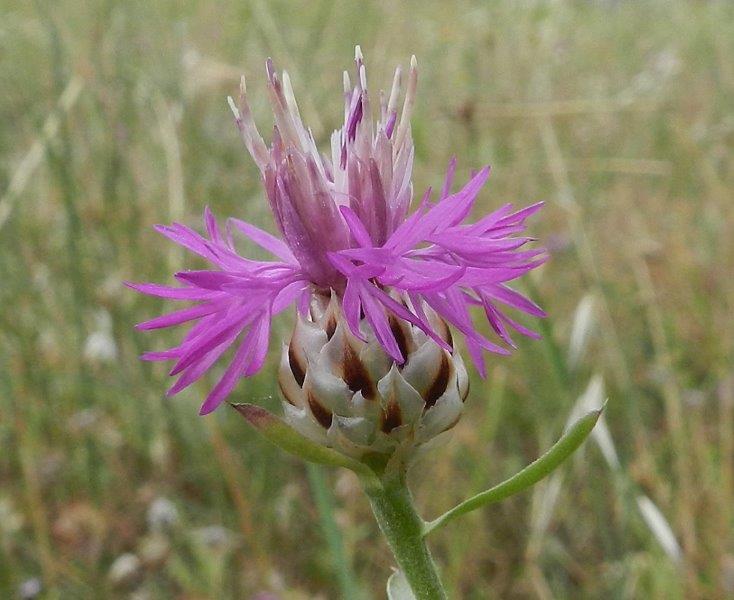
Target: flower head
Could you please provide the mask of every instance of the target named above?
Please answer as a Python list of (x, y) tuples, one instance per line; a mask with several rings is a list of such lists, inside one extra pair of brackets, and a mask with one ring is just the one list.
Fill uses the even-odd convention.
[[(513, 345), (510, 330), (533, 337), (537, 335), (506, 315), (501, 307), (509, 307), (534, 316), (543, 316), (543, 310), (507, 285), (546, 260), (544, 249), (526, 249), (525, 220), (540, 208), (540, 203), (514, 212), (508, 204), (474, 222), (466, 222), (474, 203), (489, 174), (488, 166), (476, 172), (461, 189), (452, 192), (456, 161), (452, 160), (436, 202), (429, 188), (411, 214), (412, 182), (413, 147), (410, 120), (417, 84), (416, 60), (412, 58), (401, 113), (397, 113), (403, 74), (398, 67), (389, 96), (380, 93), (377, 112), (373, 110), (362, 55), (357, 46), (354, 85), (344, 73), (344, 125), (332, 134), (330, 157), (320, 153), (311, 132), (303, 125), (287, 73), (278, 76), (269, 59), (266, 66), (268, 93), (275, 120), (270, 148), (265, 144), (254, 123), (243, 77), (238, 104), (229, 99), (243, 142), (256, 163), (281, 237), (276, 237), (248, 223), (231, 217), (222, 231), (208, 207), (205, 212), (206, 237), (182, 224), (156, 227), (160, 233), (208, 261), (212, 268), (175, 274), (181, 285), (127, 284), (143, 293), (194, 304), (137, 325), (142, 330), (194, 323), (177, 347), (143, 355), (146, 360), (175, 360), (170, 374), (180, 376), (168, 392), (174, 395), (200, 378), (231, 347), (234, 355), (200, 409), (202, 414), (212, 411), (228, 396), (240, 378), (252, 375), (263, 367), (269, 344), (272, 317), (296, 303), (301, 320), (315, 322), (323, 312), (325, 299), (333, 298), (351, 345), (360, 342), (383, 352), (388, 363), (400, 370), (407, 365), (410, 352), (401, 333), (405, 326), (453, 357), (453, 346), (445, 330), (446, 322), (462, 335), (473, 362), (484, 376), (484, 350), (505, 355)], [(269, 252), (274, 259), (265, 261), (244, 258), (235, 248), (234, 235), (242, 235)], [(471, 307), (481, 307), (499, 340), (492, 341), (478, 331), (472, 320)]]

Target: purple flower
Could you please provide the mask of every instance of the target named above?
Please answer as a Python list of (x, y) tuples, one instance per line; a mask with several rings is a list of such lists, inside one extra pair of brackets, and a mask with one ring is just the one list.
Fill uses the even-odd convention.
[[(279, 77), (269, 59), (266, 64), (269, 98), (275, 118), (271, 147), (266, 146), (253, 121), (243, 77), (238, 105), (229, 100), (245, 145), (258, 166), (281, 239), (243, 221), (230, 217), (222, 231), (208, 207), (205, 212), (206, 237), (181, 224), (156, 227), (160, 233), (208, 261), (211, 269), (179, 272), (175, 276), (182, 285), (173, 287), (149, 283), (127, 285), (146, 294), (193, 304), (137, 325), (144, 330), (194, 323), (177, 347), (143, 355), (143, 359), (176, 361), (170, 373), (179, 377), (168, 393), (173, 395), (195, 382), (231, 347), (234, 353), (223, 375), (201, 406), (201, 415), (211, 412), (229, 395), (239, 379), (257, 373), (266, 359), (272, 318), (295, 303), (303, 316), (308, 313), (312, 297), (336, 293), (351, 332), (359, 339), (366, 339), (359, 323), (365, 318), (385, 352), (399, 365), (405, 360), (389, 321), (396, 318), (409, 322), (450, 352), (451, 346), (435, 329), (425, 310), (428, 306), (461, 333), (479, 373), (485, 374), (483, 350), (505, 355), (512, 346), (511, 329), (533, 338), (538, 336), (502, 312), (501, 305), (541, 318), (544, 312), (507, 284), (543, 263), (547, 256), (542, 248), (526, 249), (525, 220), (542, 207), (539, 203), (515, 212), (508, 204), (472, 223), (466, 222), (476, 198), (489, 175), (489, 167), (477, 171), (459, 191), (452, 192), (456, 161), (451, 160), (438, 200), (432, 203), (430, 188), (411, 215), (413, 147), (410, 122), (417, 81), (416, 60), (412, 57), (402, 109), (398, 119), (398, 103), (402, 74), (398, 67), (389, 96), (379, 93), (379, 117), (374, 120), (361, 51), (356, 50), (356, 84), (344, 73), (344, 126), (332, 134), (330, 157), (319, 152), (311, 132), (303, 125), (287, 73)], [(273, 261), (246, 259), (235, 248), (234, 235), (244, 236), (273, 255)], [(481, 307), (499, 340), (495, 343), (480, 333), (472, 322), (471, 307)]]

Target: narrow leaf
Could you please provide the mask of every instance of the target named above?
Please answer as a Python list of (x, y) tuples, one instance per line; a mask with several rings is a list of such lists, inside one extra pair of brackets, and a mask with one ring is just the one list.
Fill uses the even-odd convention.
[(336, 451), (316, 443), (299, 433), (280, 418), (259, 406), (243, 403), (245, 404), (231, 404), (255, 429), (271, 442), (283, 450), (310, 462), (331, 466), (341, 466), (352, 470), (361, 475), (369, 477), (374, 475), (367, 466)]
[(417, 600), (411, 589), (409, 584), (404, 574), (400, 571), (395, 571), (389, 578), (387, 584), (387, 594), (388, 600)]
[(594, 427), (604, 407), (588, 413), (575, 422), (549, 450), (535, 461), (513, 476), (501, 483), (466, 500), (436, 519), (426, 524), (424, 531), (424, 536), (444, 525), (448, 522), (462, 515), (488, 504), (495, 503), (520, 492), (530, 487), (545, 477), (555, 469), (578, 448), (589, 435)]

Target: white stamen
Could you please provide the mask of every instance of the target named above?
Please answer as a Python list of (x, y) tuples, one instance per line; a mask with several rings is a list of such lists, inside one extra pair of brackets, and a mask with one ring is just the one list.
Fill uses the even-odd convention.
[(403, 107), (400, 122), (395, 140), (395, 148), (399, 151), (405, 140), (410, 130), (410, 122), (415, 96), (417, 85), (417, 61), (414, 54), (411, 58), (411, 64)]
[(401, 85), (402, 71), (399, 65), (395, 71), (391, 92), (389, 98), (388, 105), (387, 109), (388, 115), (393, 113), (397, 108), (398, 99)]
[(300, 114), (295, 97), (292, 87), (290, 78), (287, 72), (283, 70), (283, 82), (282, 80), (283, 89), (287, 105), (292, 114), (300, 121)]
[(237, 106), (231, 97), (228, 97), (228, 103), (237, 121), (237, 124), (246, 147), (260, 169), (263, 170), (268, 160), (268, 151), (263, 139), (260, 135), (255, 124), (247, 101), (246, 92), (246, 83), (244, 75), (240, 79), (240, 92)]
[(241, 116), (239, 110), (236, 105), (234, 100), (231, 96), (227, 96), (227, 101), (232, 112), (235, 118), (238, 122), (241, 120)]
[[(379, 92), (379, 97), (380, 117), (380, 121), (385, 121), (387, 113), (387, 107), (385, 93), (382, 89)], [(383, 125), (380, 122), (379, 126)]]
[(343, 73), (343, 84), (345, 105), (344, 108), (344, 115), (345, 123), (348, 117), (351, 98), (351, 81), (348, 72), (345, 70)]

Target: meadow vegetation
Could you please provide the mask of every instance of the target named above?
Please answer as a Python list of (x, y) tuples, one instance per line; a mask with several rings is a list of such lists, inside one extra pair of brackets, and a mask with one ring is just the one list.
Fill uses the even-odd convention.
[[(523, 340), (512, 358), (493, 357), (486, 382), (474, 376), (467, 411), (452, 441), (415, 469), (413, 488), (426, 518), (519, 470), (557, 439), (573, 412), (609, 397), (602, 428), (563, 469), (533, 490), (451, 524), (431, 541), (452, 598), (724, 598), (734, 595), (734, 5), (726, 2), (479, 2), (233, 1), (2, 1), (0, 27), (0, 596), (34, 598), (381, 598), (392, 561), (352, 473), (308, 468), (261, 440), (228, 406), (203, 419), (196, 412), (211, 379), (170, 400), (165, 365), (140, 363), (138, 354), (176, 340), (175, 334), (144, 335), (132, 325), (162, 312), (163, 304), (122, 287), (123, 280), (170, 282), (171, 272), (197, 264), (153, 231), (152, 225), (177, 220), (199, 228), (204, 205), (274, 230), (255, 167), (243, 149), (225, 100), (245, 72), (257, 122), (268, 133), (272, 119), (265, 99), (264, 62), (268, 55), (291, 74), (304, 118), (323, 147), (341, 118), (341, 70), (350, 67), (355, 42), (363, 45), (372, 88), (389, 86), (394, 65), (417, 55), (421, 77), (414, 119), (416, 193), (440, 184), (448, 160), (456, 153), (462, 179), (473, 169), (491, 163), (492, 175), (480, 198), (481, 209), (547, 201), (529, 229), (551, 250), (551, 259), (525, 289), (548, 310), (541, 341)], [(273, 359), (260, 375), (239, 385), (233, 399), (278, 408)], [(288, 336), (292, 320), (279, 320), (276, 336)]]

